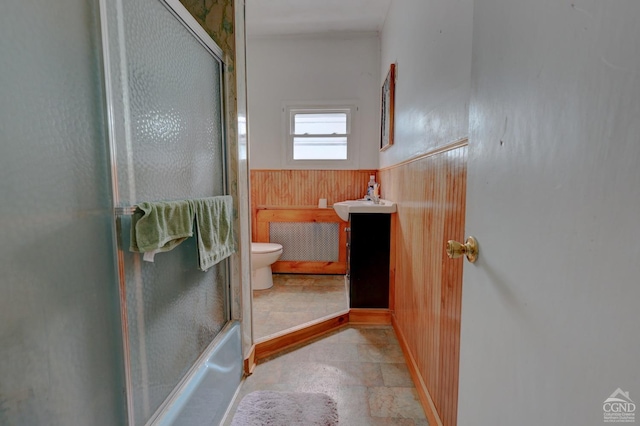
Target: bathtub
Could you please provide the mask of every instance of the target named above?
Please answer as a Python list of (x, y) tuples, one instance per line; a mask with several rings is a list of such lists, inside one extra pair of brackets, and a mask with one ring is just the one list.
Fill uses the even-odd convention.
[(217, 425), (221, 423), (229, 407), (240, 384), (243, 374), (243, 358), (241, 348), (241, 328), (239, 322), (233, 321), (225, 326), (205, 351), (193, 367), (148, 423), (147, 425), (170, 426)]

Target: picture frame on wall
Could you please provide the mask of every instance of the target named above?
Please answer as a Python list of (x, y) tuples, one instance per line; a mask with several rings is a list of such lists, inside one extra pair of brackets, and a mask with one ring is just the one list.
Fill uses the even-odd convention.
[(391, 64), (382, 88), (381, 105), (381, 128), (380, 151), (384, 151), (392, 146), (394, 142), (394, 109), (395, 87), (395, 64)]

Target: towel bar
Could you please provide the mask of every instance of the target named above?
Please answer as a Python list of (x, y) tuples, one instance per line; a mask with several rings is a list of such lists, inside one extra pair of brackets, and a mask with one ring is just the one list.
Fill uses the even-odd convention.
[(115, 207), (114, 210), (115, 215), (133, 215), (133, 214), (138, 207), (134, 205), (134, 206), (119, 207)]

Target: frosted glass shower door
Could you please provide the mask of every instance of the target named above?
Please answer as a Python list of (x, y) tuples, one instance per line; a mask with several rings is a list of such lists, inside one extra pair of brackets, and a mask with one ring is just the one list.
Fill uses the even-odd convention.
[[(199, 41), (160, 0), (126, 0), (109, 2), (105, 0), (103, 6), (103, 36), (107, 51), (105, 57), (112, 127), (111, 137), (117, 206), (126, 207), (145, 201), (178, 200), (226, 194), (224, 140), (222, 114), (222, 63), (212, 50)], [(125, 297), (123, 316), (126, 339), (125, 357), (128, 367), (130, 418), (136, 426), (145, 424), (185, 375), (229, 319), (228, 263), (223, 261), (206, 272), (198, 271), (195, 238), (189, 238), (174, 250), (156, 255), (154, 263), (142, 261), (141, 254), (129, 252), (130, 216), (124, 214), (119, 216), (121, 291)]]

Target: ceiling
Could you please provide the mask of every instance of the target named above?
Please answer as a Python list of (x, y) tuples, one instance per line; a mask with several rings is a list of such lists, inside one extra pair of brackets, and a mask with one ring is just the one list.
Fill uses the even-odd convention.
[(246, 0), (246, 30), (248, 36), (268, 36), (361, 32), (378, 32), (382, 29), (391, 0)]

